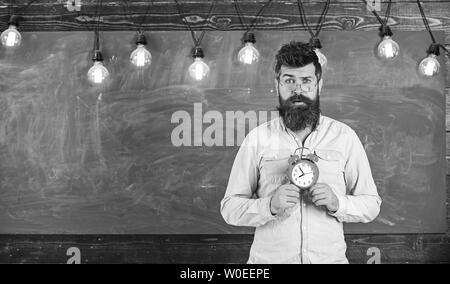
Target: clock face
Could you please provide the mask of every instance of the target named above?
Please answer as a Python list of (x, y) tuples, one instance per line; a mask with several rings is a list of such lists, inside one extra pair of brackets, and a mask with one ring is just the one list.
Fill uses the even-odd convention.
[(291, 169), (290, 176), (290, 180), (297, 186), (302, 189), (306, 189), (310, 187), (315, 184), (318, 178), (318, 169), (316, 164), (310, 161), (306, 160), (301, 160), (295, 164)]

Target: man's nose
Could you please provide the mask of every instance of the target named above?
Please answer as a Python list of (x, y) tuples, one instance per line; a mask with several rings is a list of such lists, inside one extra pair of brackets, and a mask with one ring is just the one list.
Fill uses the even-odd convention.
[(292, 90), (292, 93), (296, 95), (298, 95), (303, 94), (303, 90), (301, 89), (300, 85), (297, 84), (295, 88), (295, 89)]
[(300, 83), (296, 83), (294, 88), (293, 91), (294, 92), (298, 94), (302, 93), (303, 92), (302, 88), (302, 84)]

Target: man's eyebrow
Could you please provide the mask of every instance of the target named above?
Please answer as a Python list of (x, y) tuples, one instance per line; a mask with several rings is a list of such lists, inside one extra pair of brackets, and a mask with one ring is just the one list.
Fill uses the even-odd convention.
[[(295, 78), (296, 76), (289, 74), (283, 74), (279, 77), (293, 77)], [(313, 78), (313, 76), (303, 76), (301, 77), (297, 77), (299, 78), (303, 78), (301, 79), (308, 78)]]

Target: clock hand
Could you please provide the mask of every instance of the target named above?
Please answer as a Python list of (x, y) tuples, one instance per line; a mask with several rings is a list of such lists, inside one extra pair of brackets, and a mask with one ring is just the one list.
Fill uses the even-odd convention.
[(307, 175), (312, 174), (314, 173), (312, 172), (308, 172), (310, 173), (305, 173), (299, 176), (298, 178), (300, 178)]

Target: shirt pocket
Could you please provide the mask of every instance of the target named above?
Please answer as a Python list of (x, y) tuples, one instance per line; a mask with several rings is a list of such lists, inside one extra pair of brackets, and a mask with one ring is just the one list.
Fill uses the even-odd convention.
[(268, 155), (264, 155), (261, 160), (260, 165), (260, 176), (258, 194), (260, 197), (273, 195), (272, 194), (280, 185), (288, 183), (288, 178), (287, 174), (289, 154), (282, 154)]
[(319, 174), (318, 183), (325, 183), (335, 187), (337, 189), (342, 193), (345, 193), (344, 165), (344, 159), (343, 155), (339, 152), (334, 150), (322, 149), (316, 149), (315, 152), (319, 159), (318, 159), (317, 163), (319, 170)]
[(287, 171), (289, 166), (288, 162), (289, 156), (275, 156), (263, 157), (261, 161), (260, 170), (262, 179), (267, 181), (271, 183), (277, 183), (282, 184), (287, 176)]

